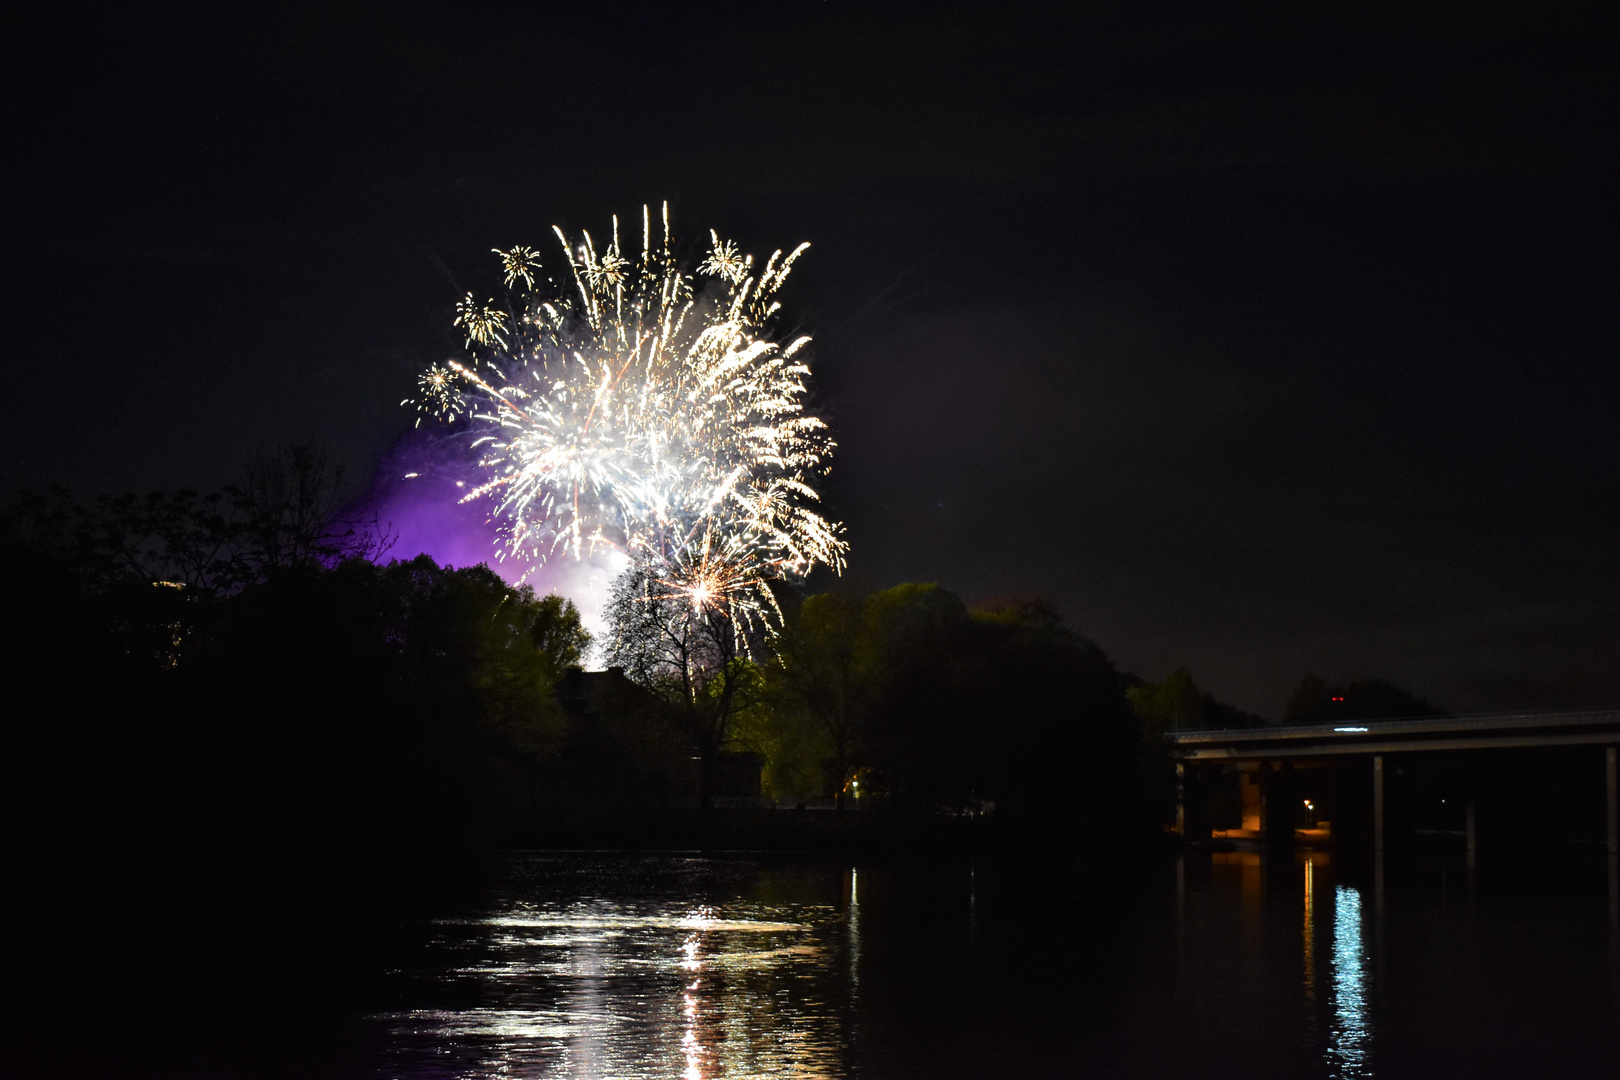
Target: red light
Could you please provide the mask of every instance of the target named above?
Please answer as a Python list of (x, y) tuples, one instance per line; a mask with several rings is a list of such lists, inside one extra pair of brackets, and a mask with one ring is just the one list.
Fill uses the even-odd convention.
[(1345, 699), (1342, 697), (1333, 697), (1332, 700), (1336, 702), (1340, 702)]

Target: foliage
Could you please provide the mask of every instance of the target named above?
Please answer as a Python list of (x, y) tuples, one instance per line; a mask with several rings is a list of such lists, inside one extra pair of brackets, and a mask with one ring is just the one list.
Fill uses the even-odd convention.
[(318, 446), (310, 442), (259, 455), (249, 462), (242, 486), (224, 489), (235, 515), (227, 527), (237, 561), (251, 581), (290, 567), (334, 564), (350, 559), (379, 560), (393, 543), (374, 515), (368, 519), (355, 498), (346, 490), (343, 470)]
[(1161, 734), (1169, 731), (1198, 729), (1203, 727), (1203, 696), (1190, 675), (1185, 669), (1177, 669), (1158, 684), (1147, 683), (1127, 689), (1127, 696), (1137, 717), (1142, 721), (1147, 731)]
[(953, 594), (933, 584), (907, 583), (864, 596), (842, 593), (811, 596), (788, 618), (768, 678), (771, 684), (768, 754), (813, 754), (817, 768), (772, 756), (771, 774), (816, 775), (836, 793), (859, 774), (862, 792), (894, 810), (974, 812), (995, 808), (996, 817), (1022, 833), (1040, 833), (1088, 815), (1112, 813), (1123, 833), (1142, 818), (1138, 727), (1111, 663), (1096, 646), (1065, 627), (1048, 605), (1031, 599), (970, 610)]
[(1420, 696), (1382, 679), (1353, 679), (1337, 684), (1329, 684), (1317, 676), (1307, 675), (1291, 695), (1285, 713), (1285, 724), (1326, 724), (1338, 722), (1445, 716), (1446, 712)]
[(849, 593), (824, 593), (807, 597), (786, 621), (774, 645), (776, 662), (768, 668), (772, 723), (757, 725), (750, 742), (767, 756), (767, 783), (780, 794), (818, 793), (830, 789), (841, 807), (863, 753), (883, 668), (884, 645), (870, 597)]
[(1145, 825), (1147, 811), (1140, 803), (1139, 726), (1124, 697), (1118, 672), (1099, 646), (1064, 626), (1052, 608), (1036, 600), (972, 612), (975, 651), (983, 658), (976, 668), (977, 693), (967, 697), (987, 724), (981, 752), (988, 761), (989, 789), (999, 811), (1025, 832), (1058, 832), (1069, 838), (1085, 828), (1102, 843), (1128, 836)]
[(1176, 669), (1159, 683), (1143, 683), (1129, 688), (1125, 693), (1149, 737), (1160, 736), (1169, 731), (1246, 728), (1265, 725), (1263, 719), (1221, 702), (1211, 695), (1200, 690), (1186, 669)]
[(667, 719), (688, 739), (700, 762), (700, 799), (707, 806), (720, 754), (733, 742), (736, 721), (761, 705), (765, 685), (759, 668), (750, 658), (743, 627), (733, 620), (729, 606), (694, 603), (662, 586), (650, 561), (640, 559), (616, 579), (605, 615), (610, 635), (603, 648), (604, 660), (661, 702)]
[(76, 577), (85, 592), (103, 591), (123, 583), (165, 582), (216, 593), (229, 593), (297, 566), (332, 566), (355, 557), (374, 561), (386, 552), (392, 541), (374, 517), (368, 519), (345, 488), (343, 471), (315, 444), (303, 444), (256, 456), (247, 465), (242, 482), (205, 495), (190, 490), (99, 497), (92, 505), (77, 504), (60, 488), (45, 494), (25, 492), (4, 510), (6, 545), (49, 559)]
[[(530, 586), (511, 587), (484, 565), (454, 570), (439, 567), (423, 555), (407, 563), (394, 563), (378, 572), (376, 585), (384, 602), (383, 638), (397, 647), (399, 664), (409, 681), (420, 681), (426, 672), (466, 687), (475, 701), (469, 714), (495, 744), (539, 756), (553, 756), (560, 747), (565, 723), (554, 693), (558, 682), (589, 648), (590, 639), (572, 602), (554, 595), (537, 597)], [(348, 563), (341, 569), (360, 574), (371, 569), (367, 563)]]
[[(260, 821), (275, 806), (289, 828), (326, 808), (334, 825), (402, 815), (430, 832), (482, 829), (474, 810), (492, 798), (486, 778), (499, 761), (542, 760), (557, 754), (566, 728), (553, 689), (565, 670), (577, 663), (590, 643), (572, 603), (509, 586), (484, 566), (449, 570), (424, 557), (384, 567), (353, 558), (330, 568), (313, 561), (257, 569), (262, 578), (227, 594), (142, 579), (133, 565), (109, 574), (105, 551), (76, 545), (77, 526), (103, 510), (81, 511), (59, 497), (8, 515), (4, 552), (13, 565), (29, 568), (4, 579), (5, 607), (26, 640), (5, 657), (13, 686), (50, 688), (59, 695), (45, 724), (7, 725), (12, 738), (36, 743), (34, 760), (49, 761), (70, 753), (140, 775), (148, 793), (210, 806), (199, 819), (232, 820), (236, 811)], [(188, 505), (186, 497), (162, 496), (146, 503), (170, 510)]]

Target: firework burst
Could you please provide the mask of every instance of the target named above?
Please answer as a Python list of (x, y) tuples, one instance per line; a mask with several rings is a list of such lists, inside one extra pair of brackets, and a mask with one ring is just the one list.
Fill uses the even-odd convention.
[(667, 204), (657, 224), (643, 207), (639, 252), (622, 248), (617, 217), (603, 247), (584, 231), (576, 241), (557, 228), (556, 280), (542, 276), (540, 252), (528, 247), (497, 250), (511, 295), (505, 308), (467, 296), (455, 308), (470, 356), (428, 369), (416, 404), (446, 421), (464, 417), (487, 477), (466, 498), (489, 499), (502, 528), (507, 551), (540, 563), (559, 556), (585, 557), (604, 546), (647, 562), (657, 586), (692, 603), (696, 612), (723, 611), (747, 624), (769, 619), (776, 611), (769, 582), (800, 577), (818, 564), (841, 569), (846, 548), (841, 526), (819, 513), (815, 487), (834, 447), (823, 422), (805, 411), (807, 336), (779, 342), (773, 335), (778, 293), (807, 244), (771, 256), (762, 266), (717, 235), (694, 273), (672, 254)]
[(534, 275), (539, 272), (541, 264), (539, 252), (535, 249), (523, 246), (517, 246), (507, 251), (492, 249), (493, 253), (500, 256), (505, 276), (505, 285), (510, 289), (519, 278), (524, 282), (526, 287), (532, 289), (535, 285)]
[(465, 343), (469, 348), (475, 343), (486, 346), (506, 344), (501, 330), (505, 322), (506, 314), (496, 307), (493, 298), (482, 305), (474, 300), (473, 294), (469, 293), (455, 305), (457, 313), (452, 325), (463, 327), (466, 337)]
[[(457, 372), (444, 365), (432, 364), (418, 379), (418, 392), (420, 396), (415, 402), (447, 422), (457, 419), (464, 413), (465, 401), (459, 389)], [(407, 405), (413, 404), (413, 399), (407, 399), (400, 404)], [(420, 415), (416, 423), (420, 427)]]
[(726, 615), (739, 622), (766, 621), (780, 614), (768, 585), (771, 575), (768, 567), (760, 564), (744, 538), (739, 536), (718, 536), (713, 529), (706, 529), (700, 542), (654, 565), (645, 599), (650, 601), (673, 600), (690, 607), (693, 616)]

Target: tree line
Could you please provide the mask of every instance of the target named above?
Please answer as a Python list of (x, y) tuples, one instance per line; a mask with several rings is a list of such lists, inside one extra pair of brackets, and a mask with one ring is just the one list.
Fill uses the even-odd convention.
[[(55, 835), (88, 835), (151, 818), (149, 837), (276, 837), (286, 851), (335, 849), (366, 835), (375, 851), (504, 842), (564, 793), (589, 786), (565, 773), (582, 734), (557, 690), (593, 647), (571, 602), (509, 585), (485, 567), (443, 568), (424, 557), (387, 561), (387, 528), (355, 511), (337, 472), (314, 447), (299, 447), (255, 460), (243, 484), (211, 494), (178, 492), (76, 503), (61, 492), (17, 498), (3, 512), (7, 609), (29, 632), (7, 658), (12, 682), (41, 705), (13, 714), (11, 734), (37, 806), (53, 804)], [(1040, 602), (1005, 602), (971, 609), (945, 588), (922, 584), (782, 597), (782, 619), (769, 638), (737, 631), (723, 614), (643, 597), (648, 581), (632, 572), (619, 581), (598, 655), (637, 690), (609, 704), (621, 731), (636, 727), (634, 756), (695, 759), (702, 802), (725, 755), (751, 751), (762, 762), (766, 793), (786, 799), (815, 796), (916, 815), (994, 812), (1005, 821), (1073, 820), (1104, 812), (1133, 826), (1153, 816), (1141, 793), (1151, 756), (1112, 662)]]
[(1273, 725), (1323, 725), (1335, 723), (1443, 717), (1450, 714), (1421, 696), (1381, 678), (1352, 678), (1331, 683), (1314, 674), (1306, 675), (1290, 695), (1280, 720), (1273, 721), (1226, 704), (1200, 689), (1185, 668), (1175, 670), (1156, 684), (1133, 678), (1126, 694), (1150, 738), (1174, 731), (1243, 729)]
[(1148, 779), (1160, 764), (1125, 696), (1122, 677), (1099, 647), (1066, 627), (1040, 600), (1005, 600), (970, 609), (957, 595), (935, 584), (910, 583), (864, 592), (849, 588), (800, 597), (784, 596), (781, 626), (760, 648), (739, 649), (747, 639), (722, 611), (697, 611), (680, 598), (659, 598), (634, 571), (621, 580), (609, 612), (610, 636), (604, 655), (633, 681), (679, 706), (701, 761), (715, 760), (726, 747), (750, 749), (763, 761), (766, 793), (789, 803), (801, 796), (830, 795), (839, 809), (854, 803), (895, 814), (995, 815), (1008, 831), (1035, 835), (1083, 828), (1139, 835), (1154, 816)]
[[(19, 815), (42, 836), (102, 837), (137, 830), (152, 851), (220, 841), (273, 844), (287, 859), (359, 863), (440, 859), (508, 842), (566, 842), (569, 806), (646, 813), (673, 793), (662, 777), (692, 771), (697, 803), (707, 808), (728, 763), (744, 752), (760, 765), (764, 795), (787, 807), (819, 797), (872, 811), (871, 819), (993, 816), (1003, 836), (1152, 836), (1170, 814), (1172, 785), (1164, 734), (1177, 730), (1265, 723), (1202, 692), (1184, 670), (1151, 684), (1127, 674), (1037, 598), (971, 605), (934, 583), (779, 595), (780, 619), (737, 626), (726, 610), (662, 592), (644, 565), (616, 581), (604, 639), (592, 643), (572, 602), (508, 584), (484, 566), (449, 569), (425, 557), (389, 561), (387, 527), (357, 510), (338, 473), (315, 447), (296, 447), (254, 460), (242, 484), (208, 495), (184, 492), (76, 503), (61, 492), (20, 497), (5, 509), (0, 536), (13, 571), (0, 585), (21, 637), (5, 657), (17, 698), (34, 702), (10, 718)], [(1333, 685), (1308, 677), (1289, 703), (1286, 721), (1437, 713), (1433, 706), (1377, 679)], [(570, 678), (593, 655), (618, 681), (587, 708), (569, 694)]]

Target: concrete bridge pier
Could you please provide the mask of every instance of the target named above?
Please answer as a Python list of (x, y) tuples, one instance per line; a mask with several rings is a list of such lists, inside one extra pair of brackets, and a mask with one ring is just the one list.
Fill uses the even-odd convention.
[(1378, 921), (1379, 936), (1382, 941), (1382, 923), (1385, 907), (1385, 791), (1384, 758), (1381, 754), (1372, 757), (1373, 797), (1374, 868), (1374, 899), (1375, 915)]
[(1264, 836), (1267, 846), (1280, 852), (1294, 848), (1295, 824), (1298, 813), (1298, 790), (1292, 762), (1285, 762), (1278, 767), (1269, 767), (1263, 773), (1264, 810), (1262, 816)]
[(1466, 865), (1469, 889), (1474, 889), (1476, 882), (1477, 822), (1475, 797), (1470, 793), (1466, 803)]
[(1607, 838), (1608, 842), (1608, 851), (1611, 857), (1620, 856), (1620, 785), (1617, 785), (1617, 747), (1611, 746), (1606, 749)]
[(1609, 915), (1612, 936), (1620, 940), (1620, 784), (1617, 779), (1617, 746), (1608, 746), (1605, 753), (1608, 869)]
[(1382, 755), (1374, 755), (1372, 759), (1373, 793), (1373, 814), (1374, 852), (1381, 857), (1385, 847), (1385, 798), (1384, 759)]
[[(1177, 824), (1187, 840), (1230, 839), (1260, 843), (1279, 855), (1299, 841), (1317, 847), (1330, 843), (1340, 858), (1361, 868), (1370, 848), (1374, 864), (1374, 900), (1379, 913), (1384, 907), (1385, 849), (1398, 853), (1417, 844), (1446, 846), (1463, 839), (1469, 887), (1473, 888), (1479, 863), (1480, 815), (1487, 835), (1486, 861), (1494, 866), (1537, 843), (1539, 833), (1587, 844), (1606, 834), (1609, 911), (1620, 962), (1620, 709), (1562, 713), (1508, 713), (1467, 717), (1401, 719), (1355, 723), (1171, 732), (1167, 737), (1177, 768)], [(1602, 795), (1594, 783), (1599, 762), (1604, 774)], [(1607, 819), (1597, 826), (1599, 806)]]

